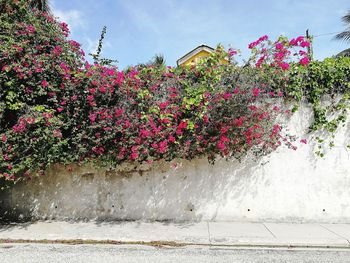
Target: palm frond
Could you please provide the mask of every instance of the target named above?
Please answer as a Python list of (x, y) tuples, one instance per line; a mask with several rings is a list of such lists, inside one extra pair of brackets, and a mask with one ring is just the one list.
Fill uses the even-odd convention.
[(166, 61), (163, 54), (156, 54), (147, 64), (150, 66), (159, 67), (157, 68), (165, 67), (166, 65)]
[(347, 28), (342, 32), (338, 34), (334, 37), (335, 39), (345, 41), (350, 43), (350, 11), (348, 11), (348, 13), (342, 17), (342, 21), (346, 24)]
[(346, 42), (350, 42), (350, 30), (346, 30), (348, 31), (344, 31), (340, 33), (335, 36), (335, 39), (340, 40), (342, 40)]
[(165, 66), (166, 61), (165, 60), (164, 56), (162, 54), (159, 54), (155, 55), (155, 56), (153, 60), (154, 65), (159, 67), (164, 66)]
[(350, 48), (345, 50), (344, 50), (337, 54), (336, 57), (350, 57)]
[(348, 13), (342, 17), (342, 21), (347, 24), (350, 24), (350, 11), (348, 11)]

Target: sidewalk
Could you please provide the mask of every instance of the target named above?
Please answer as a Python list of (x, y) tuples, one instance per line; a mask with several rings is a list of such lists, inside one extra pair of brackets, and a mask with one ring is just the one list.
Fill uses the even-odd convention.
[(136, 222), (80, 222), (44, 221), (42, 222), (0, 225), (0, 243), (20, 242), (25, 243), (44, 243), (48, 242), (69, 243), (82, 243), (139, 244), (180, 246), (185, 245), (224, 246), (241, 247), (300, 247), (323, 248), (337, 248), (350, 249), (350, 224), (303, 224), (269, 223), (225, 222), (176, 223), (156, 222), (152, 223)]

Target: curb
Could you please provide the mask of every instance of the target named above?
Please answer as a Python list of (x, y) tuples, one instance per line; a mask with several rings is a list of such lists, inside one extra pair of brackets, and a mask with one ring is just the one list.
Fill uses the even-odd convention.
[(261, 243), (257, 244), (251, 243), (241, 243), (221, 244), (199, 243), (186, 243), (171, 241), (130, 241), (108, 240), (77, 239), (64, 239), (60, 240), (58, 239), (54, 240), (44, 239), (0, 239), (0, 245), (9, 244), (51, 244), (74, 245), (135, 245), (150, 246), (160, 248), (178, 248), (190, 246), (212, 247), (219, 248), (225, 248), (248, 249), (256, 248), (261, 249), (333, 249), (350, 250), (350, 246), (346, 245), (318, 244), (299, 244), (277, 243)]

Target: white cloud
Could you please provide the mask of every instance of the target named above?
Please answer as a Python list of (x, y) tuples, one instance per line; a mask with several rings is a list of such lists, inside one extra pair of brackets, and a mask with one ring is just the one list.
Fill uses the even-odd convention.
[[(88, 53), (95, 53), (98, 47), (99, 38), (94, 40), (89, 37), (85, 37), (84, 40), (84, 45), (87, 52)], [(106, 49), (108, 49), (112, 47), (112, 44), (108, 41), (104, 41), (102, 47), (102, 55)]]
[(72, 32), (77, 29), (80, 28), (86, 29), (87, 27), (87, 22), (84, 18), (84, 16), (82, 12), (78, 10), (74, 9), (68, 10), (61, 10), (56, 8), (55, 6), (55, 2), (53, 0), (52, 5), (52, 9), (54, 16), (55, 16), (62, 22), (63, 22), (67, 23), (69, 27)]

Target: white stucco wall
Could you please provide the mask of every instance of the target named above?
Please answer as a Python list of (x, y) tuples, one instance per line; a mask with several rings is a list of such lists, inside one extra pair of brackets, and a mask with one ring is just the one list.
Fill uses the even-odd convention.
[[(7, 205), (19, 212), (39, 218), (74, 219), (147, 220), (168, 220), (179, 221), (188, 220), (195, 221), (204, 220), (227, 221), (235, 220), (248, 221), (328, 222), (350, 222), (350, 153), (346, 146), (350, 143), (350, 126), (349, 122), (336, 135), (336, 146), (328, 152), (324, 158), (314, 156), (314, 143), (305, 144), (297, 143), (298, 150), (294, 151), (283, 147), (258, 162), (247, 159), (242, 162), (234, 161), (218, 160), (215, 165), (209, 164), (205, 158), (192, 161), (179, 161), (176, 169), (165, 163), (158, 163), (149, 167), (127, 167), (118, 171), (107, 172), (103, 169), (96, 169), (92, 167), (73, 167), (72, 172), (63, 167), (52, 167), (46, 176), (32, 180), (23, 185), (18, 185), (12, 189), (6, 199)], [(292, 118), (289, 123), (290, 132), (309, 139), (306, 131), (312, 117), (311, 110), (304, 106)]]

